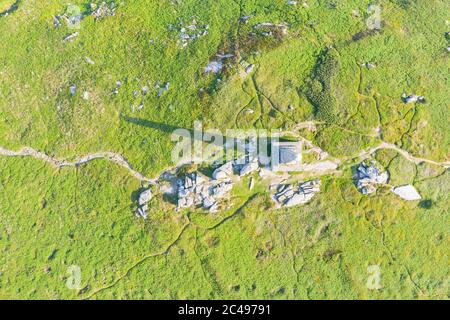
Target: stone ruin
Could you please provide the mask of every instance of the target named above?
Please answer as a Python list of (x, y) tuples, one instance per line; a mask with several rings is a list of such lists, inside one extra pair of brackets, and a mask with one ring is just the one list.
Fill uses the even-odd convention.
[(291, 184), (289, 185), (284, 184), (278, 185), (275, 195), (272, 198), (276, 204), (276, 208), (287, 207), (291, 207), (299, 205), (308, 203), (320, 190), (321, 183), (320, 180), (312, 180), (303, 183), (299, 185), (295, 186)]
[(365, 195), (374, 193), (377, 189), (377, 185), (386, 184), (389, 179), (389, 174), (378, 166), (375, 161), (367, 162), (369, 161), (362, 161), (357, 168), (356, 172), (353, 177), (355, 181), (356, 186), (361, 193)]

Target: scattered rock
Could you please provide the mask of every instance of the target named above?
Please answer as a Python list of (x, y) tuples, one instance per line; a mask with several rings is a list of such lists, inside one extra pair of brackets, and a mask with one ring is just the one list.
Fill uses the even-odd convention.
[(251, 20), (252, 16), (248, 15), (249, 16), (242, 16), (239, 20), (242, 22), (247, 23), (250, 18)]
[(250, 74), (254, 69), (255, 65), (251, 64), (250, 64), (245, 68), (245, 72), (248, 74)]
[(368, 69), (372, 69), (377, 67), (377, 65), (375, 63), (371, 62), (368, 62), (361, 64), (361, 66), (366, 68)]
[(57, 28), (61, 26), (61, 17), (59, 16), (54, 16), (53, 19), (53, 24), (55, 28)]
[(72, 33), (63, 38), (64, 42), (65, 40), (66, 42), (71, 40), (79, 35), (79, 32), (75, 32), (73, 33)]
[(74, 96), (76, 93), (77, 87), (75, 85), (71, 85), (69, 88), (70, 94), (72, 96)]
[(70, 12), (73, 7), (68, 6), (67, 10), (68, 11), (61, 15), (57, 15), (53, 17), (53, 24), (54, 28), (58, 28), (61, 27), (63, 20), (70, 28), (76, 27), (78, 26), (85, 16), (85, 15), (82, 14), (76, 11), (74, 12)]
[(415, 201), (420, 200), (423, 198), (421, 196), (415, 188), (414, 186), (410, 185), (406, 185), (404, 186), (400, 186), (392, 188), (392, 192), (397, 195), (401, 198), (408, 201)]
[(155, 86), (155, 89), (158, 90), (158, 95), (156, 96), (160, 97), (167, 91), (168, 91), (170, 87), (170, 83), (168, 82), (166, 83), (161, 87), (158, 85)]
[(139, 206), (137, 210), (136, 215), (145, 219), (147, 219), (148, 215), (148, 204), (152, 198), (153, 194), (151, 189), (148, 189), (144, 191), (139, 195), (138, 203), (138, 207)]
[(85, 61), (89, 64), (94, 65), (95, 63), (93, 60), (86, 56), (85, 59)]
[(240, 63), (241, 67), (242, 67), (245, 74), (241, 74), (244, 76), (249, 74), (252, 73), (255, 68), (255, 65), (253, 64), (251, 64), (244, 60), (241, 60)]
[(354, 176), (355, 183), (358, 189), (361, 193), (366, 195), (376, 192), (376, 186), (380, 184), (386, 184), (389, 178), (389, 174), (381, 169), (376, 163), (375, 160), (371, 162), (362, 162), (358, 167)]
[(249, 190), (252, 190), (254, 187), (255, 183), (255, 179), (253, 178), (251, 178), (249, 184)]
[[(183, 26), (180, 26), (179, 31), (179, 36), (178, 45), (183, 48), (187, 47), (194, 40), (204, 36), (208, 34), (209, 29), (209, 25), (198, 25), (197, 21), (198, 20), (194, 19), (188, 24)], [(169, 30), (173, 30), (173, 25), (169, 25)]]
[(423, 103), (427, 102), (426, 101), (425, 97), (416, 95), (410, 95), (408, 96), (405, 92), (402, 96), (402, 99), (404, 103), (409, 104), (418, 102)]
[(103, 2), (99, 5), (92, 3), (91, 6), (92, 14), (95, 20), (99, 20), (110, 16), (115, 16), (115, 12), (117, 7), (114, 2), (106, 3), (107, 2)]

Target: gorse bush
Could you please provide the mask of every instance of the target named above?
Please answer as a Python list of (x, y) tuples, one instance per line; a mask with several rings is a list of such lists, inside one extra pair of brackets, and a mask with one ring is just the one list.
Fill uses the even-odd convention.
[(337, 102), (333, 94), (333, 79), (339, 71), (339, 60), (336, 52), (332, 50), (328, 50), (321, 54), (308, 84), (306, 95), (308, 99), (314, 107), (314, 114), (317, 119), (327, 122), (334, 122), (336, 119), (337, 108), (336, 106)]

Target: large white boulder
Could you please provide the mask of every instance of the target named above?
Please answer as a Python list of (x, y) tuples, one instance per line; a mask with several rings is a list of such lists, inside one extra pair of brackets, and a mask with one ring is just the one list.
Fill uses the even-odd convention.
[(404, 186), (394, 187), (392, 190), (393, 193), (397, 195), (403, 199), (408, 201), (412, 201), (421, 200), (422, 198), (421, 196), (415, 188), (414, 186), (410, 185), (406, 185)]

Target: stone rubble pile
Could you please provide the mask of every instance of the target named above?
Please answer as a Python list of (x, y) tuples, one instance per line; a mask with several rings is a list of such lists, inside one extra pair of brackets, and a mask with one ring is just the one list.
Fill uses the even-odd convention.
[(138, 204), (138, 208), (136, 212), (137, 216), (142, 218), (147, 219), (148, 215), (148, 204), (152, 198), (153, 194), (151, 189), (148, 189), (144, 191), (139, 195)]
[(279, 185), (276, 194), (272, 197), (278, 208), (283, 207), (291, 207), (299, 205), (308, 203), (320, 190), (320, 180), (312, 180), (303, 183), (298, 186), (290, 185)]
[(361, 193), (366, 195), (376, 192), (377, 187), (375, 186), (382, 184), (386, 184), (389, 178), (388, 172), (384, 172), (376, 165), (375, 160), (371, 162), (364, 162), (360, 163), (354, 176), (355, 183), (358, 189)]

